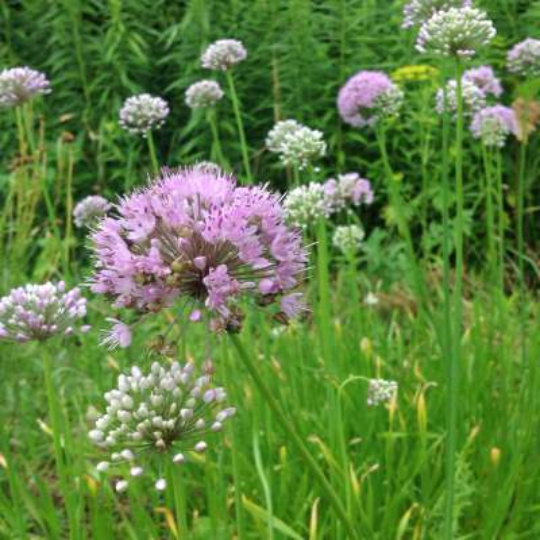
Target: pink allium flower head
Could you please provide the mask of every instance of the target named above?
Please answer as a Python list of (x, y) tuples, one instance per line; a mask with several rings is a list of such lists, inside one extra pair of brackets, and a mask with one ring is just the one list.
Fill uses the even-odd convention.
[(355, 127), (372, 126), (385, 117), (394, 115), (398, 112), (403, 100), (403, 93), (391, 80), (385, 73), (374, 71), (361, 71), (349, 79), (339, 92), (337, 103), (339, 112), (343, 121)]
[[(464, 115), (470, 116), (475, 112), (486, 106), (486, 94), (470, 80), (462, 78), (462, 94), (464, 109), (463, 108)], [(458, 106), (457, 91), (457, 81), (453, 79), (446, 84), (445, 88), (441, 88), (437, 91), (436, 98), (436, 112), (442, 115), (445, 111), (445, 104), (448, 111), (455, 114)], [(446, 91), (446, 100), (445, 98)]]
[(471, 126), (471, 130), (474, 137), (481, 140), (484, 145), (491, 146), (503, 147), (508, 136), (512, 134), (517, 136), (519, 131), (519, 127), (515, 112), (511, 108), (500, 105), (495, 106), (482, 109), (474, 115)]
[(240, 41), (233, 39), (221, 39), (208, 46), (201, 58), (201, 64), (203, 68), (221, 71), (226, 71), (236, 64), (241, 62), (247, 58), (247, 51)]
[(331, 207), (334, 212), (344, 209), (349, 205), (358, 206), (362, 204), (372, 204), (374, 197), (373, 192), (369, 180), (361, 178), (359, 174), (354, 172), (338, 175), (337, 180), (332, 178), (326, 181), (323, 186), (324, 187), (327, 205)]
[(88, 196), (78, 202), (73, 211), (73, 216), (76, 227), (80, 228), (93, 226), (97, 220), (104, 216), (110, 209), (111, 205), (108, 200), (103, 197), (95, 195), (97, 196)]
[(107, 295), (114, 299), (117, 307), (131, 308), (142, 314), (171, 306), (178, 299), (187, 299), (191, 310), (198, 309), (211, 318), (211, 327), (215, 329), (236, 328), (242, 317), (237, 301), (243, 296), (252, 296), (266, 304), (294, 290), (302, 280), (308, 258), (298, 231), (285, 226), (280, 196), (270, 193), (264, 186), (237, 187), (235, 179), (222, 172), (206, 168), (186, 168), (166, 172), (149, 186), (126, 197), (116, 207), (118, 217), (105, 217), (92, 236), (96, 265), (92, 288), (94, 292)]
[(465, 71), (463, 76), (463, 80), (471, 82), (478, 88), (483, 91), (486, 96), (491, 95), (498, 97), (502, 94), (503, 90), (500, 80), (496, 76), (492, 68), (484, 65), (477, 68), (473, 68)]
[(472, 0), (412, 0), (406, 4), (403, 9), (404, 20), (402, 24), (403, 28), (410, 28), (421, 25), (424, 22), (433, 16), (437, 11), (446, 10), (452, 7), (463, 7), (472, 5)]
[(224, 95), (223, 91), (217, 82), (210, 80), (202, 80), (193, 84), (186, 90), (185, 97), (185, 102), (187, 106), (193, 109), (213, 107)]
[(540, 77), (540, 40), (531, 38), (528, 38), (517, 44), (508, 52), (507, 59), (508, 70), (512, 73), (526, 77)]
[(16, 67), (18, 68), (5, 69), (0, 72), (0, 107), (15, 107), (21, 105), (36, 96), (51, 93), (50, 84), (44, 74), (28, 67)]
[[(66, 291), (64, 282), (53, 283), (49, 282), (42, 285), (29, 284), (12, 290), (8, 295), (0, 299), (0, 340), (8, 340), (17, 342), (42, 341), (57, 335), (69, 335), (75, 332), (81, 320), (86, 314), (86, 300), (82, 297), (78, 288)], [(79, 330), (85, 333), (90, 327), (82, 325)]]

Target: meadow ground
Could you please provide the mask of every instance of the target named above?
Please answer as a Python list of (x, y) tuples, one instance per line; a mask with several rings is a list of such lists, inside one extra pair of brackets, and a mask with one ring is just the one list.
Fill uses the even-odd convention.
[[(540, 539), (540, 466), (538, 250), (540, 83), (540, 1), (456, 1), (296, 0), (49, 2), (7, 2), (0, 4), (0, 365), (0, 539), (379, 539)], [(43, 288), (12, 289), (51, 282)]]

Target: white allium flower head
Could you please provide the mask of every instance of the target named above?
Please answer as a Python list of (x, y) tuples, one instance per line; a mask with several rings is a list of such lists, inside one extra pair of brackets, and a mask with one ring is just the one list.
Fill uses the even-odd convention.
[(277, 122), (267, 135), (266, 142), (266, 146), (269, 151), (275, 153), (281, 153), (284, 145), (285, 137), (299, 130), (302, 126), (300, 123), (293, 119), (289, 119)]
[(324, 218), (329, 216), (332, 210), (328, 205), (323, 185), (315, 182), (309, 184), (296, 187), (289, 191), (283, 201), (283, 205), (287, 220), (292, 225), (304, 229), (315, 222), (320, 218)]
[(81, 228), (85, 227), (89, 228), (96, 224), (101, 217), (105, 216), (112, 206), (104, 197), (99, 196), (88, 196), (78, 202), (73, 211), (73, 216), (76, 227)]
[(321, 131), (311, 129), (305, 126), (301, 126), (300, 128), (285, 135), (281, 146), (280, 159), (284, 165), (297, 167), (300, 170), (304, 170), (313, 161), (325, 155), (327, 147), (323, 138), (324, 136)]
[(419, 52), (430, 52), (442, 56), (452, 56), (464, 58), (473, 57), (480, 48), (489, 44), (496, 34), (496, 30), (484, 11), (471, 7), (460, 7), (436, 12), (431, 18), (422, 24), (417, 38), (416, 47)]
[(246, 59), (247, 55), (247, 51), (240, 41), (233, 39), (221, 39), (208, 46), (201, 58), (201, 64), (203, 68), (220, 71), (224, 71)]
[[(486, 106), (486, 97), (484, 92), (469, 80), (462, 78), (463, 111), (465, 115), (470, 116), (476, 112)], [(453, 113), (457, 113), (457, 81), (453, 79), (448, 82), (446, 86), (446, 105), (449, 112)], [(442, 88), (438, 90), (436, 97), (436, 110), (438, 114), (443, 114), (445, 110), (445, 89)]]
[(512, 73), (526, 77), (540, 77), (540, 40), (531, 38), (528, 38), (517, 44), (508, 52), (507, 61), (508, 70)]
[(50, 93), (51, 91), (49, 82), (44, 74), (28, 67), (15, 67), (17, 68), (5, 69), (0, 72), (0, 107), (14, 107), (19, 106), (30, 100), (36, 96)]
[(159, 129), (163, 124), (169, 113), (169, 108), (166, 101), (159, 97), (145, 93), (128, 98), (120, 111), (120, 125), (126, 130), (131, 133), (146, 136), (149, 131), (155, 129)]
[(402, 26), (405, 28), (409, 28), (421, 25), (424, 22), (433, 16), (437, 12), (443, 10), (447, 10), (452, 7), (462, 7), (471, 5), (471, 0), (412, 0), (406, 4), (403, 9), (404, 19)]
[(49, 282), (42, 285), (29, 284), (12, 290), (8, 295), (0, 299), (0, 340), (6, 340), (18, 342), (37, 341), (42, 341), (57, 335), (71, 335), (78, 329), (82, 332), (86, 332), (90, 327), (86, 325), (78, 327), (82, 319), (86, 314), (86, 299), (81, 296), (80, 290), (76, 288), (67, 291), (63, 281), (56, 283)]
[(185, 102), (187, 106), (193, 109), (202, 108), (206, 108), (214, 106), (224, 95), (224, 93), (220, 86), (216, 81), (210, 80), (203, 80), (193, 84), (186, 90), (185, 97)]
[(368, 389), (367, 406), (373, 407), (391, 401), (395, 396), (398, 390), (398, 384), (394, 381), (382, 379), (371, 379), (369, 382)]
[[(182, 366), (176, 361), (166, 367), (154, 361), (149, 371), (145, 373), (138, 367), (133, 367), (130, 373), (119, 375), (117, 388), (105, 393), (106, 412), (96, 420), (94, 428), (89, 433), (90, 439), (109, 454), (111, 464), (109, 469), (122, 476), (139, 477), (150, 471), (157, 458), (177, 464), (184, 463), (187, 451), (204, 452), (208, 446), (206, 438), (215, 431), (212, 427), (217, 423), (222, 424), (236, 413), (235, 409), (224, 405), (227, 396), (223, 388), (212, 386), (210, 374), (196, 375), (194, 366), (191, 362)], [(165, 489), (167, 483), (159, 476), (154, 486), (159, 490)]]
[(360, 226), (355, 224), (350, 225), (343, 225), (336, 227), (333, 235), (332, 242), (335, 247), (345, 255), (354, 254), (358, 252), (365, 237), (364, 229)]

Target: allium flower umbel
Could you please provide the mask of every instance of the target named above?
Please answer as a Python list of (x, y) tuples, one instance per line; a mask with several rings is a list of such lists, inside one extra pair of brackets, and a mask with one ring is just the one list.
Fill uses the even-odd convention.
[(471, 82), (473, 84), (483, 92), (486, 96), (491, 95), (495, 97), (499, 97), (502, 94), (503, 90), (500, 80), (496, 76), (492, 68), (484, 65), (477, 68), (473, 68), (465, 71), (463, 75), (463, 80)]
[(471, 130), (474, 137), (481, 140), (484, 145), (488, 146), (503, 147), (509, 135), (518, 135), (519, 127), (515, 112), (511, 108), (500, 105), (486, 108), (479, 111), (474, 115), (471, 126)]
[(36, 96), (50, 93), (51, 91), (49, 82), (44, 74), (28, 67), (16, 67), (18, 68), (5, 69), (0, 72), (0, 107), (16, 107), (21, 105), (30, 100)]
[(73, 213), (74, 222), (77, 228), (91, 227), (110, 210), (111, 206), (108, 200), (103, 197), (95, 195), (86, 197), (76, 204)]
[(296, 167), (300, 170), (306, 169), (312, 162), (326, 154), (326, 143), (323, 138), (324, 136), (321, 131), (311, 129), (302, 125), (299, 129), (285, 136), (281, 148), (279, 155), (281, 161), (284, 165)]
[(275, 153), (281, 153), (286, 143), (287, 138), (297, 132), (303, 125), (293, 119), (289, 119), (277, 122), (267, 135), (266, 142), (266, 146), (269, 151)]
[(203, 80), (193, 84), (186, 90), (185, 97), (185, 101), (187, 106), (193, 109), (202, 108), (206, 108), (214, 106), (224, 95), (224, 93), (220, 86), (217, 82), (210, 80)]
[(140, 134), (144, 136), (150, 131), (161, 127), (169, 113), (169, 108), (166, 101), (159, 97), (154, 96), (145, 93), (128, 98), (120, 111), (120, 125), (129, 132), (135, 134)]
[[(119, 375), (117, 388), (105, 394), (107, 404), (105, 413), (96, 420), (95, 427), (89, 433), (90, 439), (108, 454), (107, 460), (100, 462), (97, 466), (98, 472), (111, 471), (122, 478), (115, 486), (118, 493), (127, 489), (127, 478), (156, 474), (156, 470), (164, 468), (166, 460), (178, 466), (187, 461), (189, 452), (204, 453), (208, 446), (208, 437), (222, 430), (223, 424), (236, 413), (235, 408), (225, 406), (226, 392), (222, 387), (214, 387), (208, 374), (197, 376), (192, 362), (182, 366), (177, 361), (164, 367), (155, 361), (147, 374), (137, 367), (133, 367), (128, 375)], [(158, 476), (154, 486), (160, 491), (166, 488), (166, 480)]]
[(320, 218), (327, 218), (341, 211), (367, 204), (372, 204), (374, 197), (370, 182), (362, 177), (358, 173), (352, 172), (341, 175), (336, 179), (331, 178), (323, 184), (312, 182), (306, 185), (295, 188), (288, 192), (284, 200), (284, 208), (288, 222), (297, 227), (305, 229), (314, 223)]
[(201, 58), (201, 64), (203, 68), (221, 71), (227, 71), (228, 69), (246, 59), (248, 53), (240, 41), (233, 39), (221, 39), (208, 46)]
[(496, 36), (496, 30), (492, 23), (487, 17), (486, 13), (473, 7), (463, 7), (461, 8), (451, 8), (447, 10), (437, 12), (421, 26), (416, 43), (417, 50), (421, 52), (430, 52), (443, 56), (453, 56), (467, 58), (474, 56), (478, 49), (488, 44)]
[[(486, 103), (486, 97), (483, 91), (470, 81), (462, 78), (462, 87), (463, 109), (464, 114), (469, 116), (484, 107)], [(436, 96), (436, 110), (439, 114), (443, 114), (445, 110), (445, 103), (449, 112), (453, 113), (457, 112), (457, 80), (450, 80), (446, 86), (446, 103), (445, 100), (445, 89), (439, 89)]]
[(517, 44), (508, 52), (507, 59), (508, 70), (512, 73), (525, 77), (540, 77), (540, 40), (531, 38), (528, 38)]
[(395, 397), (398, 390), (398, 386), (397, 382), (383, 379), (372, 379), (369, 381), (368, 390), (367, 405), (372, 407), (389, 402)]
[(372, 126), (383, 119), (397, 114), (403, 102), (403, 92), (391, 80), (385, 73), (374, 71), (361, 71), (349, 79), (339, 92), (337, 104), (340, 115), (343, 121), (355, 127)]
[[(79, 289), (75, 288), (67, 291), (64, 282), (54, 283), (49, 282), (42, 285), (29, 284), (12, 290), (8, 295), (0, 299), (0, 340), (8, 340), (18, 342), (43, 341), (56, 335), (70, 335), (76, 331), (82, 319), (86, 314), (86, 300), (82, 297)], [(89, 326), (81, 326), (79, 331), (84, 332), (88, 330)]]
[(195, 321), (208, 314), (213, 330), (237, 328), (243, 317), (238, 302), (241, 297), (251, 297), (265, 305), (281, 299), (281, 305), (301, 282), (305, 269), (307, 257), (299, 231), (286, 227), (279, 196), (260, 186), (238, 187), (234, 178), (211, 169), (187, 168), (165, 173), (146, 188), (132, 194), (116, 205), (117, 217), (106, 217), (92, 236), (96, 265), (92, 288), (94, 292), (107, 295), (115, 300), (115, 306), (129, 308), (141, 314), (157, 311), (183, 299), (188, 309), (192, 310), (190, 318)]
[(332, 242), (335, 247), (345, 255), (355, 254), (359, 250), (366, 233), (361, 226), (352, 224), (354, 225), (345, 225), (336, 227), (333, 235)]
[(471, 5), (471, 0), (412, 0), (403, 8), (404, 20), (402, 26), (405, 28), (409, 28), (421, 25), (424, 22), (433, 16), (437, 11), (446, 10), (452, 7), (462, 7)]

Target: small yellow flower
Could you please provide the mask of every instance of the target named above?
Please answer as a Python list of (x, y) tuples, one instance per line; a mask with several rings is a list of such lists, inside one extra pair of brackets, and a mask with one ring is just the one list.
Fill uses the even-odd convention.
[(428, 81), (433, 81), (439, 76), (439, 70), (431, 66), (422, 64), (420, 65), (414, 65), (404, 66), (397, 69), (391, 74), (392, 79), (397, 83)]

